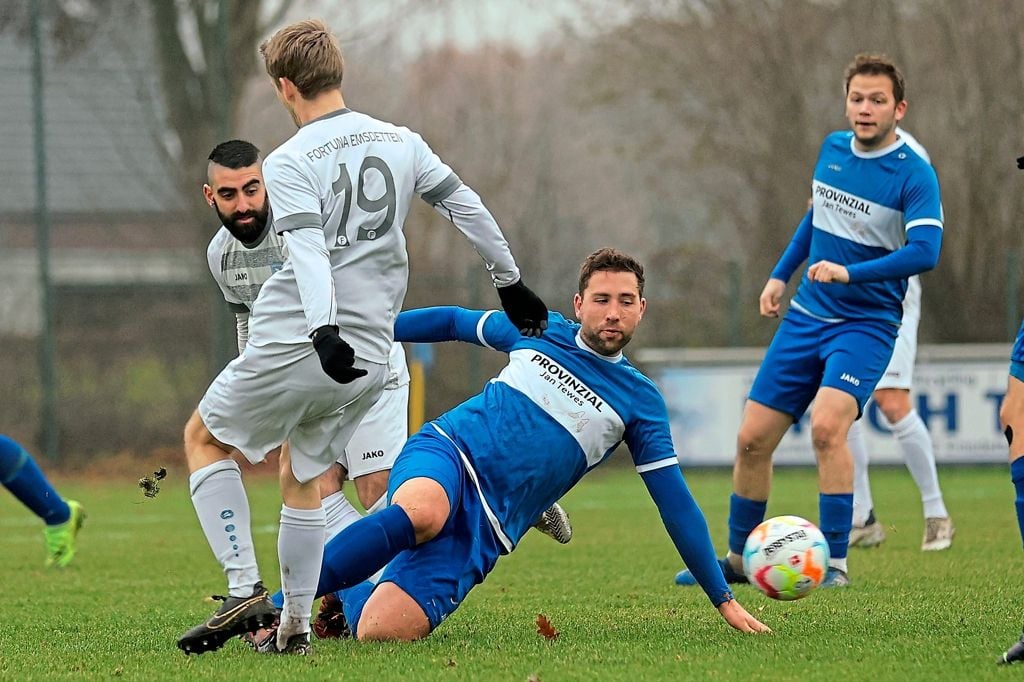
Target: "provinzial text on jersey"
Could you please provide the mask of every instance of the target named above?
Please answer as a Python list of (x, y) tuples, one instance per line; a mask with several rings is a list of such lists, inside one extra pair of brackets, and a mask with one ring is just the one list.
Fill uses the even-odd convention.
[(541, 354), (535, 354), (530, 361), (540, 366), (546, 376), (560, 383), (560, 387), (563, 393), (582, 405), (584, 400), (600, 412), (604, 402), (586, 386), (570, 373)]
[(342, 149), (372, 142), (391, 142), (400, 143), (404, 141), (399, 134), (387, 131), (369, 131), (336, 137), (324, 144), (305, 153), (310, 160), (320, 159)]
[(862, 200), (839, 191), (822, 185), (815, 185), (815, 192), (818, 196), (828, 201), (833, 201), (855, 210), (863, 212), (870, 217), (870, 204)]

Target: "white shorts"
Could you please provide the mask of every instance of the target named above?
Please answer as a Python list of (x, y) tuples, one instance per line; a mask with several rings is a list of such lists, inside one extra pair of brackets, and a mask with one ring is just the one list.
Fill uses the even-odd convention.
[(908, 390), (912, 389), (914, 367), (916, 361), (917, 339), (919, 316), (905, 315), (896, 340), (892, 357), (889, 364), (875, 389), (904, 389)]
[(205, 425), (216, 439), (237, 449), (253, 464), (263, 461), (268, 453), (288, 440), (290, 446), (292, 471), (299, 482), (309, 482), (331, 467), (360, 422), (382, 393), (388, 367), (357, 359), (356, 365), (368, 371), (368, 375), (349, 384), (339, 384), (325, 374), (311, 345), (273, 344), (259, 347), (250, 345), (217, 376), (200, 401), (199, 413)]
[(342, 456), (338, 458), (337, 462), (347, 470), (349, 480), (381, 471), (390, 470), (408, 438), (408, 412), (409, 384), (404, 384), (390, 389), (386, 389), (364, 418), (349, 441)]

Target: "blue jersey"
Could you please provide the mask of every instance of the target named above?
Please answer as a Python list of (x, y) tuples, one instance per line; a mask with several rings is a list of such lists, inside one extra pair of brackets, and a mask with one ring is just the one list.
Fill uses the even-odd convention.
[(838, 131), (827, 136), (822, 146), (813, 176), (810, 245), (808, 263), (826, 260), (847, 266), (851, 276), (850, 284), (808, 282), (805, 275), (793, 300), (795, 308), (823, 320), (872, 319), (900, 323), (903, 312), (902, 303), (907, 287), (906, 277), (929, 268), (923, 267), (897, 277), (882, 279), (860, 276), (854, 265), (886, 257), (906, 245), (909, 231), (919, 227), (942, 230), (943, 220), (938, 181), (932, 166), (901, 138), (894, 144), (876, 151), (866, 152), (855, 149), (852, 131)]
[(402, 312), (395, 323), (395, 340), (418, 342), (462, 340), (508, 353), (509, 363), (481, 392), (433, 421), (431, 426), (456, 445), (469, 478), (480, 493), (488, 520), (505, 551), (509, 553), (541, 514), (624, 442), (658, 507), (668, 531), (687, 565), (701, 574), (701, 584), (716, 605), (731, 597), (716, 560), (705, 520), (683, 480), (671, 438), (665, 402), (653, 382), (632, 366), (624, 356), (607, 357), (594, 352), (579, 336), (580, 326), (551, 311), (547, 330), (541, 338), (524, 337), (499, 311), (471, 311), (447, 306)]

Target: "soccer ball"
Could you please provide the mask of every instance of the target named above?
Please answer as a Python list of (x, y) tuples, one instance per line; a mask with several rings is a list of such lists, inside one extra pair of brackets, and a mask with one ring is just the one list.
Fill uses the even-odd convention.
[(748, 580), (770, 598), (786, 601), (800, 599), (810, 593), (824, 579), (829, 559), (829, 550), (824, 535), (813, 523), (797, 516), (779, 516), (767, 520), (756, 527), (747, 538), (743, 553), (743, 568)]

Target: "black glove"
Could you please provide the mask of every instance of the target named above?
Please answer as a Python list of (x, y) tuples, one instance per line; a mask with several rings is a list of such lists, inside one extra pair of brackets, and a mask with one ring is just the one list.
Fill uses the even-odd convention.
[(511, 285), (497, 288), (498, 294), (505, 312), (512, 324), (525, 336), (539, 338), (547, 327), (548, 310), (543, 301), (527, 287), (523, 283), (521, 279)]
[(1018, 166), (1019, 169), (1024, 170), (1024, 156), (1017, 158), (1017, 162)]
[(355, 356), (354, 351), (340, 336), (338, 326), (326, 325), (317, 329), (310, 335), (324, 372), (335, 381), (342, 384), (346, 384), (367, 375), (367, 370), (354, 367)]

